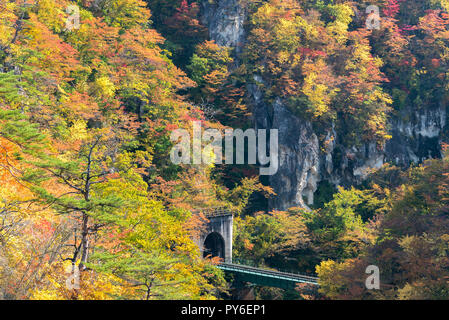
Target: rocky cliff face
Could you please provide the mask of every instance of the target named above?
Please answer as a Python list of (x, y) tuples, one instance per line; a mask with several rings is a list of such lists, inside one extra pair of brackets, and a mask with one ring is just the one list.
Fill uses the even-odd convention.
[(245, 34), (244, 27), (244, 23), (246, 16), (244, 7), (240, 5), (240, 0), (204, 0), (201, 5), (202, 13), (202, 23), (208, 27), (210, 36), (218, 45), (223, 46), (232, 47), (239, 49), (243, 43)]
[(257, 85), (249, 85), (248, 90), (251, 95), (254, 105), (253, 104), (254, 123), (256, 129), (278, 129), (279, 145), (279, 168), (277, 173), (269, 178), (270, 184), (276, 192), (277, 196), (270, 200), (270, 207), (281, 210), (296, 206), (306, 207), (313, 204), (313, 195), (317, 188), (317, 184), (320, 180), (320, 148), (318, 138), (314, 132), (310, 123), (301, 120), (296, 117), (283, 105), (281, 100), (277, 99), (273, 106), (267, 106), (264, 102), (263, 97), (263, 93)]
[[(368, 144), (358, 148), (345, 148), (338, 144), (338, 136), (334, 129), (328, 132), (325, 143), (321, 146), (311, 124), (293, 115), (284, 105), (281, 99), (277, 99), (273, 105), (266, 105), (263, 99), (263, 93), (257, 83), (262, 81), (258, 76), (254, 75), (255, 84), (248, 85), (248, 90), (253, 106), (254, 122), (255, 128), (279, 129), (279, 169), (276, 175), (270, 177), (270, 183), (277, 195), (270, 203), (271, 208), (282, 210), (295, 206), (300, 206), (306, 208), (314, 203), (314, 195), (320, 182), (327, 181), (334, 185), (349, 186), (361, 183), (367, 176), (371, 170), (381, 168), (384, 163), (390, 162), (403, 166), (421, 162), (426, 159), (441, 156), (441, 138), (447, 129), (447, 119), (445, 107), (443, 106), (417, 111), (410, 107), (393, 116), (390, 121), (390, 133), (392, 137), (381, 151), (373, 144)], [(245, 12), (238, 0), (204, 0), (202, 6), (203, 23), (209, 27), (210, 38), (220, 45), (234, 47), (238, 56), (240, 49), (244, 44), (245, 34), (244, 28)]]
[(404, 110), (397, 116), (392, 119), (390, 123), (392, 139), (388, 141), (385, 150), (387, 161), (395, 163), (399, 165), (408, 165), (411, 163), (419, 163), (426, 159), (440, 157), (441, 155), (441, 150), (440, 146), (442, 137), (447, 129), (447, 121), (446, 108), (442, 106), (417, 111), (410, 108)]

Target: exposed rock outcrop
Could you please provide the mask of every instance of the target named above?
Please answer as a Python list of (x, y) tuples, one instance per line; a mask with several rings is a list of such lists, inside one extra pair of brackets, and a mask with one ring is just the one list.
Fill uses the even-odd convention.
[(270, 184), (278, 195), (270, 200), (270, 207), (282, 210), (292, 207), (306, 207), (313, 204), (313, 197), (320, 179), (319, 169), (320, 167), (320, 153), (318, 137), (313, 131), (312, 126), (309, 122), (300, 120), (291, 113), (282, 103), (278, 98), (272, 107), (264, 104), (262, 97), (262, 93), (256, 85), (250, 85), (249, 90), (254, 98), (253, 115), (256, 129), (278, 129), (279, 145), (279, 167), (277, 173), (269, 178)]
[(441, 157), (441, 148), (440, 148), (442, 137), (447, 125), (446, 107), (442, 106), (433, 108), (420, 110), (419, 111), (408, 108), (404, 110), (397, 116), (391, 120), (390, 128), (392, 139), (387, 142), (385, 150), (387, 161), (401, 165), (408, 165), (411, 163), (419, 163), (426, 159)]
[(241, 48), (241, 44), (243, 43), (245, 33), (244, 29), (245, 11), (239, 0), (206, 0), (202, 2), (202, 23), (208, 27), (210, 36), (218, 45), (237, 48)]
[[(262, 78), (254, 74), (254, 84), (248, 84), (248, 91), (253, 104), (254, 125), (258, 129), (279, 129), (279, 169), (276, 175), (270, 177), (270, 183), (277, 195), (270, 203), (271, 208), (283, 210), (295, 206), (307, 207), (313, 203), (316, 190), (320, 181), (327, 181), (334, 185), (350, 186), (361, 183), (373, 169), (378, 169), (387, 161), (403, 166), (421, 162), (426, 159), (441, 156), (440, 139), (447, 128), (446, 106), (441, 106), (431, 109), (415, 110), (411, 107), (390, 118), (390, 132), (392, 139), (387, 142), (384, 148), (380, 149), (373, 143), (357, 148), (345, 148), (338, 144), (338, 136), (334, 129), (330, 130), (322, 146), (313, 130), (311, 123), (296, 116), (289, 111), (279, 98), (271, 105), (267, 105), (263, 100), (264, 93), (258, 83), (263, 84)], [(210, 38), (215, 40), (217, 44), (236, 48), (237, 58), (245, 39), (244, 23), (246, 18), (244, 9), (238, 0), (204, 0), (202, 5), (203, 23), (209, 27)]]

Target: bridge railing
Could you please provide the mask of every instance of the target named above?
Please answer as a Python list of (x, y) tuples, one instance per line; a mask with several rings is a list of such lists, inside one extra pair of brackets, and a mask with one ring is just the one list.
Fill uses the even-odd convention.
[(256, 276), (269, 279), (277, 279), (277, 281), (284, 281), (298, 283), (306, 283), (314, 285), (318, 285), (318, 278), (310, 276), (298, 274), (291, 273), (287, 273), (264, 269), (251, 267), (243, 265), (223, 263), (217, 266), (224, 271), (235, 272), (246, 275), (252, 276)]
[(307, 277), (315, 279), (319, 279), (315, 276), (301, 274), (287, 270), (283, 269), (274, 269), (258, 265), (255, 263), (253, 261), (239, 258), (233, 258), (233, 264), (237, 265), (241, 265), (243, 267), (247, 266), (250, 267), (261, 270), (269, 272), (274, 272), (291, 275), (295, 275), (301, 277)]

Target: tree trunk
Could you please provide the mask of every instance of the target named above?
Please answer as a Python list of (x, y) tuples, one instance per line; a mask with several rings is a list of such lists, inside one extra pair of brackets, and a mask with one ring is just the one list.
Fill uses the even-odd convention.
[(81, 271), (85, 270), (85, 263), (87, 262), (88, 256), (89, 245), (88, 232), (88, 223), (89, 217), (87, 214), (83, 213), (82, 230), (82, 252), (81, 261), (79, 266), (79, 270)]

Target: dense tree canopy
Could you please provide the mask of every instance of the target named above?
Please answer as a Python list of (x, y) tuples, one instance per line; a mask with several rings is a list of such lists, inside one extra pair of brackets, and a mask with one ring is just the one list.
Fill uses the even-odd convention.
[[(323, 143), (328, 131), (335, 128), (340, 145), (350, 148), (373, 142), (380, 149), (390, 137), (387, 120), (393, 115), (447, 105), (449, 88), (449, 4), (447, 0), (308, 1), (298, 0), (241, 0), (246, 12), (244, 44), (239, 49), (222, 47), (209, 38), (207, 27), (201, 21), (201, 1), (173, 0), (6, 0), (0, 6), (0, 299), (216, 299), (229, 289), (222, 272), (214, 266), (216, 260), (201, 259), (195, 241), (207, 221), (197, 210), (223, 206), (235, 212), (235, 257), (252, 265), (319, 275), (321, 298), (448, 298), (448, 226), (449, 158), (431, 160), (407, 171), (389, 164), (371, 175), (363, 185), (329, 191), (313, 209), (291, 208), (285, 212), (266, 210), (264, 198), (277, 196), (255, 176), (255, 166), (175, 165), (170, 161), (171, 131), (181, 128), (192, 133), (192, 122), (199, 121), (210, 128), (250, 128), (254, 117), (248, 88), (258, 86), (268, 109), (280, 98), (296, 117), (311, 123)], [(366, 266), (377, 265), (381, 272), (381, 290), (369, 291), (364, 288)], [(382, 8), (380, 29), (366, 29), (366, 5), (374, 4)], [(255, 293), (264, 298), (299, 297), (297, 293), (263, 289)], [(66, 278), (77, 268), (81, 273), (80, 289), (67, 289)], [(68, 23), (79, 12), (79, 25)], [(75, 4), (78, 10), (66, 10)]]

